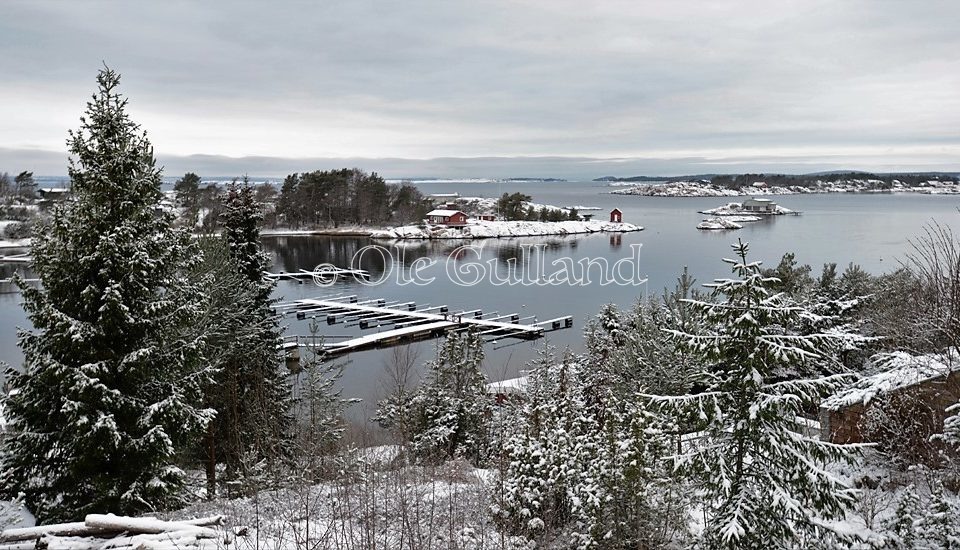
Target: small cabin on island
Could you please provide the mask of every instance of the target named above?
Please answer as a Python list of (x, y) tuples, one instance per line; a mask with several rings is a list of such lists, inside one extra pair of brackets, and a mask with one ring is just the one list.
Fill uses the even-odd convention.
[(777, 212), (777, 204), (770, 199), (764, 198), (751, 198), (744, 201), (741, 208), (744, 212), (769, 214), (773, 214)]
[(618, 208), (614, 208), (610, 213), (610, 223), (622, 223), (622, 212)]
[(427, 219), (429, 223), (450, 226), (459, 226), (466, 225), (467, 219), (467, 215), (463, 212), (458, 210), (442, 209), (436, 209), (427, 213)]

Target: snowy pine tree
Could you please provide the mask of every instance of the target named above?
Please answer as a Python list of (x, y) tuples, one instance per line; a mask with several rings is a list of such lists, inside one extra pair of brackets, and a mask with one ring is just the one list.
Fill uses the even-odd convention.
[(818, 437), (805, 435), (795, 419), (841, 382), (842, 376), (777, 381), (773, 375), (785, 366), (804, 371), (807, 364), (835, 362), (838, 348), (858, 338), (842, 331), (799, 335), (794, 331), (805, 311), (787, 295), (771, 293), (772, 280), (762, 275), (759, 262), (747, 262), (748, 245), (740, 243), (733, 246), (739, 259), (727, 261), (738, 278), (719, 280), (712, 284), (714, 301), (690, 301), (709, 329), (701, 334), (673, 331), (675, 339), (701, 358), (703, 367), (694, 384), (703, 391), (693, 395), (654, 398), (674, 418), (685, 432), (696, 434), (673, 459), (676, 472), (702, 492), (705, 527), (703, 542), (709, 548), (787, 548), (810, 546), (833, 536), (825, 524), (843, 517), (856, 494), (825, 468), (832, 462), (853, 460), (852, 448), (819, 441)]
[(684, 271), (673, 290), (665, 290), (661, 297), (639, 300), (631, 310), (622, 311), (612, 304), (604, 305), (595, 318), (589, 321), (585, 330), (586, 360), (591, 367), (588, 371), (592, 377), (605, 379), (607, 385), (626, 396), (641, 391), (663, 395), (685, 394), (690, 386), (690, 378), (696, 365), (688, 358), (689, 353), (666, 333), (667, 329), (681, 330), (688, 333), (696, 333), (701, 330), (691, 312), (691, 307), (685, 301), (692, 297), (702, 297), (692, 287), (694, 280)]
[(681, 540), (686, 529), (686, 520), (662, 459), (671, 447), (670, 429), (646, 409), (646, 400), (637, 396), (623, 397), (611, 386), (592, 384), (591, 369), (579, 359), (568, 355), (559, 363), (550, 354), (543, 354), (530, 374), (525, 403), (520, 411), (520, 421), (504, 439), (500, 485), (493, 485), (493, 516), (509, 532), (550, 547), (553, 543), (572, 548), (650, 548)]
[(288, 438), (290, 397), (287, 377), (278, 348), (281, 336), (278, 317), (271, 311), (274, 283), (263, 277), (269, 263), (260, 244), (259, 225), (262, 215), (251, 188), (245, 181), (243, 186), (232, 183), (223, 198), (223, 211), (220, 218), (227, 255), (209, 249), (218, 243), (208, 243), (208, 273), (213, 278), (208, 287), (223, 292), (211, 292), (211, 313), (206, 321), (211, 328), (209, 356), (217, 370), (214, 384), (208, 389), (208, 404), (217, 411), (217, 416), (208, 428), (206, 444), (208, 488), (215, 491), (216, 464), (225, 464), (227, 482), (243, 478), (248, 483), (267, 466), (276, 467)]
[(326, 360), (322, 351), (323, 343), (319, 323), (311, 318), (309, 325), (311, 341), (301, 362), (295, 383), (298, 393), (294, 401), (296, 406), (296, 426), (295, 443), (297, 451), (294, 462), (300, 476), (307, 481), (317, 481), (325, 471), (326, 457), (336, 450), (345, 430), (343, 411), (349, 404), (356, 403), (358, 399), (343, 399), (338, 383), (343, 373), (344, 364)]
[(0, 484), (8, 497), (23, 492), (27, 504), (41, 521), (78, 519), (91, 512), (139, 513), (176, 504), (185, 475), (177, 465), (178, 457), (212, 418), (212, 411), (200, 408), (201, 390), (210, 378), (201, 361), (202, 340), (189, 330), (200, 310), (201, 292), (184, 274), (198, 254), (187, 233), (172, 229), (174, 215), (161, 208), (161, 176), (145, 133), (126, 116), (126, 101), (116, 91), (120, 76), (108, 68), (98, 74), (99, 90), (89, 103), (79, 131), (69, 133), (70, 177), (74, 200), (57, 207), (48, 226), (37, 232), (32, 244), (33, 267), (43, 286), (21, 285), (26, 310), (34, 328), (19, 335), (26, 362), (22, 373), (12, 373), (11, 390), (5, 399), (11, 430), (0, 458)]
[(438, 349), (436, 358), (428, 364), (423, 382), (409, 400), (386, 399), (380, 403), (377, 418), (383, 427), (390, 428), (402, 424), (411, 438), (411, 448), (418, 457), (431, 460), (464, 457), (476, 463), (484, 461), (489, 453), (490, 430), (489, 420), (492, 401), (486, 389), (486, 380), (481, 369), (484, 355), (482, 338), (475, 330), (449, 334)]

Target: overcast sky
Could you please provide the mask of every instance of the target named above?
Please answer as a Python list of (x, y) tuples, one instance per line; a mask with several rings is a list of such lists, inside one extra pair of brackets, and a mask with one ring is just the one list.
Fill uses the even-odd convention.
[(663, 1), (383, 1), (163, 2), (1, 0), (0, 5), (0, 171), (32, 170), (45, 175), (65, 174), (65, 143), (67, 129), (76, 127), (102, 60), (120, 72), (132, 116), (148, 131), (160, 159), (172, 173), (188, 170), (273, 175), (346, 163), (383, 172), (387, 176), (582, 176), (732, 172), (760, 169), (798, 172), (837, 168), (880, 170), (960, 170), (960, 1)]

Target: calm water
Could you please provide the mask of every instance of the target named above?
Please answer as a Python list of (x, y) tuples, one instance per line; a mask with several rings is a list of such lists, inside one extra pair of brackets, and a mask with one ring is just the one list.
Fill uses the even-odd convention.
[[(803, 212), (803, 216), (784, 216), (746, 225), (743, 230), (730, 232), (701, 232), (694, 227), (704, 217), (696, 211), (724, 204), (729, 198), (662, 198), (607, 195), (608, 188), (597, 183), (461, 184), (419, 184), (424, 193), (457, 192), (464, 196), (496, 196), (505, 191), (531, 194), (535, 201), (559, 206), (578, 205), (601, 207), (596, 216), (604, 218), (613, 206), (622, 209), (625, 221), (642, 225), (647, 229), (638, 233), (474, 241), (482, 249), (459, 254), (447, 261), (461, 242), (429, 242), (379, 243), (391, 253), (391, 260), (369, 252), (355, 265), (386, 281), (370, 287), (346, 280), (324, 290), (309, 283), (281, 282), (276, 294), (283, 299), (347, 294), (469, 309), (534, 316), (540, 321), (569, 314), (575, 317), (575, 328), (549, 334), (552, 345), (581, 349), (581, 328), (602, 304), (610, 302), (626, 307), (648, 292), (657, 293), (673, 283), (684, 266), (701, 282), (730, 273), (720, 258), (731, 256), (729, 245), (738, 238), (750, 242), (752, 257), (774, 266), (785, 251), (795, 251), (799, 261), (818, 267), (826, 262), (857, 263), (875, 273), (893, 270), (909, 245), (907, 240), (921, 232), (925, 223), (935, 219), (960, 229), (960, 197), (915, 195), (800, 195), (774, 198), (782, 205)], [(508, 258), (521, 259), (531, 250), (523, 246), (537, 245), (542, 252), (547, 275), (557, 270), (550, 263), (559, 258), (604, 258), (610, 263), (635, 255), (647, 285), (627, 286), (593, 284), (588, 286), (498, 285), (488, 279), (470, 287), (455, 283), (446, 271), (483, 267), (489, 276), (491, 259), (499, 276), (504, 277)], [(366, 238), (278, 237), (263, 239), (277, 270), (309, 269), (323, 262), (348, 267), (359, 249), (373, 243)], [(379, 394), (388, 352), (372, 351), (349, 356), (343, 381), (345, 393), (366, 400), (356, 412), (362, 416)], [(503, 341), (487, 345), (487, 371), (490, 378), (513, 377), (534, 355), (537, 344)], [(16, 346), (15, 327), (27, 325), (18, 294), (0, 294), (0, 360), (16, 365), (22, 358)], [(405, 270), (420, 257), (434, 262), (419, 274), (434, 281), (425, 285), (397, 284), (397, 272)], [(355, 336), (360, 332), (338, 325), (321, 324), (322, 332), (331, 337)], [(288, 319), (288, 333), (308, 334), (307, 322)], [(417, 344), (421, 363), (433, 355), (434, 343)], [(0, 266), (0, 277), (8, 276), (12, 266)]]

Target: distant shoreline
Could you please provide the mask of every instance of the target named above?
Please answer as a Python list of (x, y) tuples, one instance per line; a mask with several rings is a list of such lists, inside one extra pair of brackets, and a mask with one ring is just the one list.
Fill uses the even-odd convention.
[(960, 195), (960, 184), (941, 182), (930, 182), (926, 185), (918, 186), (896, 186), (888, 188), (880, 188), (873, 186), (873, 182), (861, 181), (847, 181), (823, 183), (811, 187), (795, 186), (785, 187), (760, 185), (731, 189), (708, 183), (683, 181), (657, 184), (641, 184), (608, 191), (608, 194), (627, 196), (666, 197), (740, 197), (818, 194), (822, 195), (833, 194), (893, 194)]

